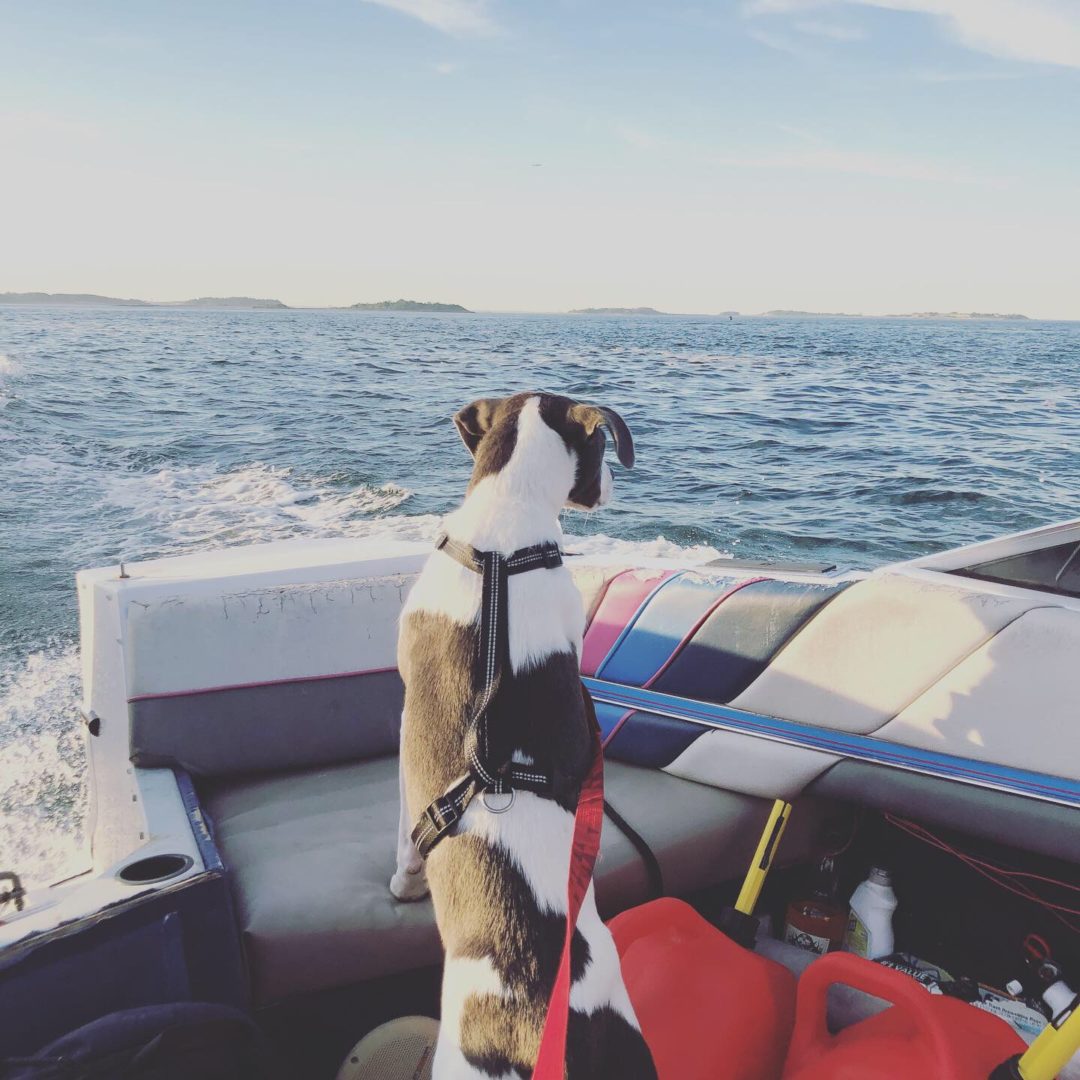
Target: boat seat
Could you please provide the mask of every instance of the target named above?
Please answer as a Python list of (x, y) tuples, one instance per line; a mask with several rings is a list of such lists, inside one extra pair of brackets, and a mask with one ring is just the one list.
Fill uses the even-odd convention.
[[(231, 879), (256, 1003), (261, 1004), (436, 964), (442, 953), (430, 900), (400, 904), (387, 890), (394, 866), (398, 812), (397, 757), (389, 756), (297, 772), (203, 780), (199, 792)], [(644, 837), (660, 861), (668, 894), (681, 895), (742, 878), (771, 807), (768, 800), (721, 790), (652, 770), (609, 760), (605, 765), (606, 795), (617, 811)], [(645, 866), (636, 849), (606, 820), (597, 874), (597, 903), (605, 917), (651, 898)], [(824, 804), (807, 798), (798, 805), (780, 851), (781, 862), (796, 862), (812, 853)]]

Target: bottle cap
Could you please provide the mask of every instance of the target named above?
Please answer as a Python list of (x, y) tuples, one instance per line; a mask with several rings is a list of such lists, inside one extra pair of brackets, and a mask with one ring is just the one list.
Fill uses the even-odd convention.
[(880, 885), (891, 885), (892, 883), (890, 871), (882, 867), (872, 866), (869, 872), (869, 880)]
[(1023, 985), (1018, 979), (1012, 979), (1007, 982), (1005, 986), (1006, 991), (1013, 997), (1019, 997), (1023, 991)]

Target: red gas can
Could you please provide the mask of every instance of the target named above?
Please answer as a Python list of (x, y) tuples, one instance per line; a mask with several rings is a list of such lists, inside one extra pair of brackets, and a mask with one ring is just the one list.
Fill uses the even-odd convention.
[[(830, 953), (811, 963), (799, 980), (796, 1020), (782, 1080), (910, 1080), (919, 1076), (939, 1080), (985, 1080), (998, 1064), (1027, 1047), (1021, 1038), (1002, 1020), (957, 999), (932, 995), (909, 976), (847, 953)], [(831, 1035), (826, 1026), (827, 989), (837, 982), (893, 1003), (891, 1008)]]
[(625, 983), (661, 1080), (779, 1080), (794, 1014), (795, 978), (786, 968), (739, 946), (681, 901), (666, 897), (622, 913), (609, 923), (621, 960)]

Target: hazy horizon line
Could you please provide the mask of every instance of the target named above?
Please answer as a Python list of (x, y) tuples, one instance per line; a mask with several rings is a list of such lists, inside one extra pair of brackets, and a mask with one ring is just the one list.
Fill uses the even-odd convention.
[[(981, 315), (1004, 320), (1011, 317), (1026, 321), (1080, 322), (1080, 317), (1038, 315), (1033, 316), (1017, 311), (976, 311), (942, 307), (906, 312), (872, 311), (816, 311), (806, 308), (773, 307), (758, 311), (742, 311), (734, 309), (711, 311), (679, 311), (654, 308), (650, 305), (595, 304), (572, 308), (476, 307), (466, 309), (471, 314), (516, 315), (550, 315), (623, 313), (646, 317), (653, 313), (660, 316), (717, 318), (732, 317), (764, 317), (776, 312), (785, 313), (773, 317), (794, 317), (799, 315), (840, 318), (903, 318), (934, 315), (971, 317)], [(237, 300), (281, 304), (281, 308), (254, 308), (250, 310), (350, 310), (357, 304), (406, 302), (426, 304), (450, 304), (458, 301), (411, 300), (355, 301), (351, 304), (331, 304), (289, 303), (277, 297), (255, 296), (240, 293), (223, 296), (198, 295), (184, 300), (147, 299), (131, 296), (126, 297), (86, 292), (47, 292), (43, 290), (8, 290), (0, 293), (0, 306), (33, 306), (108, 307), (130, 303), (134, 306), (176, 307), (209, 300), (233, 301)], [(60, 301), (4, 300), (4, 296), (31, 296), (51, 297), (92, 297), (111, 302), (107, 304), (95, 304), (93, 300), (64, 302)], [(408, 313), (386, 311), (386, 315)], [(650, 307), (651, 311), (638, 310)]]

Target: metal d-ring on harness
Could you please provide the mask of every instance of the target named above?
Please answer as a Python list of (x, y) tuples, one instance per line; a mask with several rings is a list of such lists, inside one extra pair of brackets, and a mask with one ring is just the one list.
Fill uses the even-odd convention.
[[(436, 547), (466, 568), (482, 575), (481, 620), (475, 679), (480, 689), (477, 703), (466, 730), (465, 751), (470, 771), (427, 807), (412, 831), (412, 840), (423, 859), (455, 826), (474, 797), (480, 794), (490, 812), (503, 813), (511, 807), (516, 789), (528, 790), (541, 795), (551, 795), (552, 779), (548, 773), (509, 761), (491, 760), (488, 720), (503, 672), (509, 664), (508, 607), (508, 577), (533, 570), (561, 567), (563, 554), (558, 545), (550, 542), (517, 550), (508, 556), (493, 551), (481, 551), (443, 536)], [(504, 805), (488, 803), (488, 795), (510, 795), (510, 800)]]

